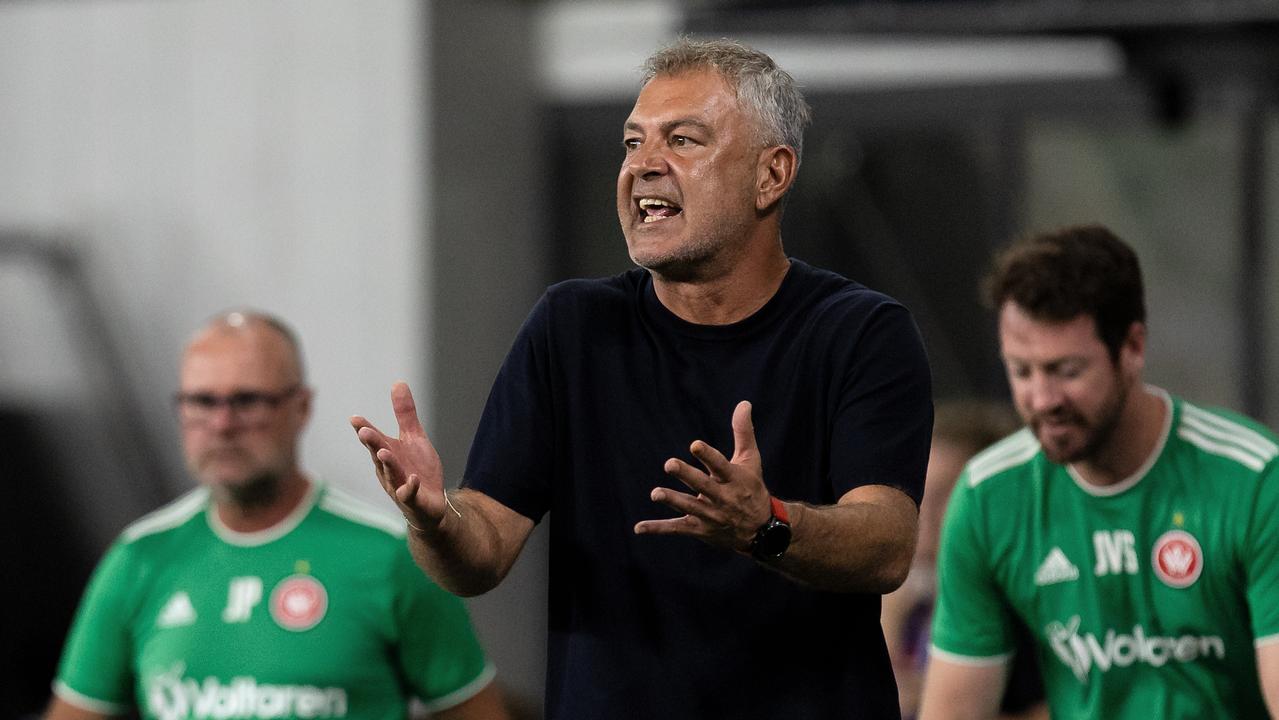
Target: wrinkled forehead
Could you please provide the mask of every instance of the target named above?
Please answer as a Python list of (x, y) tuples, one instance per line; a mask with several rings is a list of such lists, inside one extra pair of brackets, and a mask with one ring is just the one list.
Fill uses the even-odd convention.
[(729, 114), (745, 114), (733, 87), (719, 72), (712, 68), (704, 69), (692, 69), (671, 74), (659, 74), (650, 79), (640, 90), (627, 123), (650, 119), (661, 121), (672, 115), (718, 116)]

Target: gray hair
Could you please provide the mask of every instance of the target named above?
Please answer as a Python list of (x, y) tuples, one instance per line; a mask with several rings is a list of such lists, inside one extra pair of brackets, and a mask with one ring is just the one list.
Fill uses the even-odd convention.
[(645, 85), (658, 75), (677, 75), (685, 72), (710, 69), (716, 71), (733, 90), (740, 106), (757, 118), (763, 142), (768, 145), (786, 145), (794, 148), (798, 161), (802, 153), (803, 134), (811, 119), (811, 111), (793, 78), (764, 53), (732, 40), (699, 40), (683, 37), (673, 44), (660, 49), (647, 59), (643, 67), (643, 81)]

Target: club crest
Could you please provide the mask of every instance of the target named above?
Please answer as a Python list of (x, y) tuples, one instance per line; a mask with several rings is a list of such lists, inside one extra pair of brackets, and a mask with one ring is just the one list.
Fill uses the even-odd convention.
[(1152, 554), (1152, 565), (1158, 578), (1167, 585), (1174, 588), (1184, 588), (1193, 584), (1201, 574), (1203, 563), (1203, 553), (1197, 540), (1187, 532), (1180, 530), (1171, 530), (1160, 536), (1155, 542)]
[(327, 593), (323, 585), (311, 575), (293, 575), (280, 581), (272, 591), (270, 603), (270, 612), (276, 623), (285, 629), (298, 632), (310, 629), (322, 620), (327, 610)]

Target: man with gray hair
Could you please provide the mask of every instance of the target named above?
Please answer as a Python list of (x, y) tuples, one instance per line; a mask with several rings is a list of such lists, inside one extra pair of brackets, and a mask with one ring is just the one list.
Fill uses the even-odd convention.
[(795, 181), (808, 108), (792, 79), (766, 55), (736, 43), (683, 41), (650, 58), (640, 94), (624, 126), (616, 208), (635, 269), (607, 279), (567, 281), (550, 287), (524, 324), (495, 382), (470, 453), (462, 489), (446, 494), (441, 462), (423, 430), (407, 385), (391, 390), (399, 435), (389, 437), (358, 416), (351, 422), (372, 456), (381, 485), (401, 506), (418, 563), (443, 586), (464, 596), (485, 592), (503, 579), (536, 523), (551, 512), (550, 609), (546, 713), (548, 718), (897, 718), (897, 696), (879, 622), (880, 595), (899, 586), (910, 565), (932, 422), (930, 375), (918, 331), (906, 309), (881, 293), (786, 256), (781, 241), (782, 202)]

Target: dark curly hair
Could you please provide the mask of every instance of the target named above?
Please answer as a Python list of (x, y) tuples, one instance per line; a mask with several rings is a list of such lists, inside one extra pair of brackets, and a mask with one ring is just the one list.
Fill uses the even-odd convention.
[(1105, 226), (1092, 224), (1066, 227), (1032, 236), (1011, 245), (996, 257), (993, 270), (985, 280), (986, 301), (997, 311), (1010, 300), (1035, 319), (1050, 322), (1064, 322), (1086, 314), (1095, 320), (1098, 335), (1109, 351), (1112, 361), (1116, 361), (1132, 323), (1145, 322), (1146, 314), (1141, 270), (1135, 252)]

